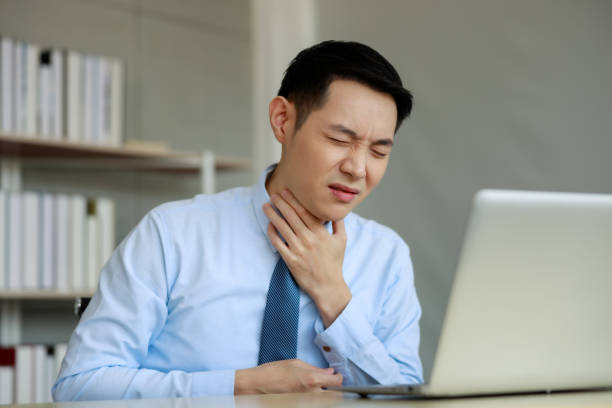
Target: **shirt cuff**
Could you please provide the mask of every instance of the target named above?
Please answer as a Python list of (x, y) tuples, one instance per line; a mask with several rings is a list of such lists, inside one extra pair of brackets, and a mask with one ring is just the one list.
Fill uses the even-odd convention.
[(316, 345), (320, 348), (323, 355), (332, 367), (333, 366), (352, 358), (362, 351), (369, 343), (378, 341), (374, 335), (369, 322), (354, 297), (332, 324), (326, 330), (320, 318), (316, 319), (314, 328), (317, 335), (314, 340)]
[(218, 371), (201, 371), (192, 373), (192, 397), (196, 397), (214, 395), (234, 395), (234, 390), (235, 370), (220, 370)]

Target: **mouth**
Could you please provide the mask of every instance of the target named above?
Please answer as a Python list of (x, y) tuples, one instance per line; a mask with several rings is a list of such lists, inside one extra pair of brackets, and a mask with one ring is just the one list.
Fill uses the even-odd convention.
[(341, 184), (337, 184), (328, 185), (331, 192), (336, 198), (342, 202), (347, 203), (351, 201), (359, 194), (359, 190)]

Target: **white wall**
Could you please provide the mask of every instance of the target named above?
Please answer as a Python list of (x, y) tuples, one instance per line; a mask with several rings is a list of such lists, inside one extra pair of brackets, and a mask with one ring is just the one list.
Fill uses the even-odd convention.
[(416, 270), (416, 283), (423, 309), (421, 354), (428, 375), (436, 346), (472, 195), (480, 188), (490, 187), (612, 193), (612, 51), (612, 2), (605, 0), (461, 0), (378, 0), (321, 0), (318, 4), (318, 39), (359, 40), (376, 48), (396, 66), (406, 85), (416, 95), (413, 114), (399, 131), (388, 172), (378, 189), (356, 211), (394, 228), (410, 245)]

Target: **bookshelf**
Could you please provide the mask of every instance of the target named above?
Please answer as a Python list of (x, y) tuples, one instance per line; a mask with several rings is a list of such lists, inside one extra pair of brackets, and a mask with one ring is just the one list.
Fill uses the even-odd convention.
[[(37, 375), (49, 369), (39, 370), (43, 365), (57, 372), (69, 333), (78, 321), (70, 309), (76, 298), (93, 296), (98, 277), (91, 272), (100, 270), (99, 261), (106, 261), (114, 249), (115, 204), (110, 198), (97, 196), (90, 187), (76, 188), (46, 189), (45, 182), (56, 177), (70, 179), (70, 175), (92, 170), (110, 181), (103, 186), (124, 193), (118, 183), (117, 174), (152, 172), (176, 175), (178, 179), (187, 176), (199, 177), (199, 193), (214, 193), (218, 172), (250, 170), (250, 162), (244, 159), (219, 156), (209, 150), (176, 151), (159, 144), (137, 140), (127, 143), (124, 139), (126, 108), (128, 79), (133, 80), (134, 70), (127, 76), (127, 61), (50, 45), (38, 45), (0, 34), (0, 360), (9, 353), (14, 361), (6, 367), (0, 364), (0, 404), (8, 402), (43, 402), (49, 400), (50, 383), (41, 390), (28, 390), (34, 369)], [(32, 191), (24, 191), (22, 179), (33, 174), (45, 181)], [(48, 362), (50, 344), (54, 344), (55, 365)], [(127, 190), (127, 196), (138, 196), (131, 190)]]
[[(46, 168), (68, 168), (77, 169), (147, 171), (199, 176), (201, 181), (201, 192), (212, 194), (215, 190), (215, 178), (218, 171), (249, 170), (251, 161), (245, 159), (217, 156), (208, 150), (197, 153), (174, 151), (159, 151), (142, 148), (104, 146), (73, 142), (41, 139), (14, 134), (0, 133), (0, 165), (2, 180), (1, 188), (10, 188), (19, 190), (21, 186), (21, 172), (23, 167)], [(72, 300), (78, 297), (89, 297), (94, 294), (89, 291), (62, 291), (42, 289), (18, 290), (0, 289), (0, 304), (5, 311), (2, 319), (12, 321), (11, 330), (15, 332), (10, 341), (16, 343), (20, 342), (20, 301), (61, 301)], [(12, 316), (6, 316), (7, 309)]]

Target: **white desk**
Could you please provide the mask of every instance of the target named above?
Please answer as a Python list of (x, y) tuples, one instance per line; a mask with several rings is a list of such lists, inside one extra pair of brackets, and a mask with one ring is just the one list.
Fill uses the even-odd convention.
[(190, 408), (202, 407), (225, 408), (284, 408), (288, 407), (323, 408), (357, 407), (382, 408), (405, 406), (406, 407), (445, 408), (502, 408), (527, 407), (533, 408), (546, 407), (571, 407), (575, 408), (590, 407), (612, 407), (612, 391), (600, 392), (560, 393), (548, 395), (544, 394), (521, 396), (511, 396), (487, 398), (473, 398), (438, 400), (364, 399), (356, 398), (349, 394), (344, 394), (330, 391), (318, 393), (241, 396), (232, 396), (189, 398), (110, 401), (80, 402), (20, 405), (12, 405), (8, 407), (67, 408)]

